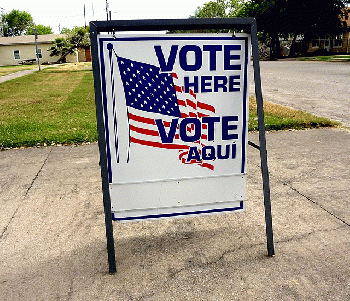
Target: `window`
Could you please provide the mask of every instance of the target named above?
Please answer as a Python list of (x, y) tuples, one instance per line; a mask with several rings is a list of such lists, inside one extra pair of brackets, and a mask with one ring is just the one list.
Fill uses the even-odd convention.
[(316, 40), (312, 40), (312, 47), (314, 48), (318, 48), (320, 46), (320, 42), (319, 39), (314, 39)]
[(334, 39), (333, 43), (334, 47), (342, 47), (343, 45), (343, 35), (341, 34), (342, 35), (338, 35), (334, 37)]
[(21, 59), (20, 58), (20, 51), (18, 50), (14, 50), (14, 58), (17, 60)]
[(37, 54), (37, 58), (42, 58), (42, 49), (39, 49), (38, 47), (37, 51), (36, 56)]

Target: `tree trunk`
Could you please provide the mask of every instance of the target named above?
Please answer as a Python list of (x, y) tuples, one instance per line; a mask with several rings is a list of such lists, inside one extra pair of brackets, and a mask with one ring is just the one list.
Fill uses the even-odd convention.
[(296, 55), (296, 39), (297, 35), (295, 34), (292, 41), (288, 57), (295, 57)]
[(273, 33), (271, 37), (271, 47), (270, 56), (270, 60), (276, 60), (281, 57), (281, 53), (280, 52), (281, 50), (279, 38), (277, 33)]

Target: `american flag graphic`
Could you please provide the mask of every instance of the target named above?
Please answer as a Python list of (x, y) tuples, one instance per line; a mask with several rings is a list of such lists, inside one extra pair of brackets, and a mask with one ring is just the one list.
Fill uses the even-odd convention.
[[(210, 116), (215, 113), (215, 108), (211, 105), (198, 101), (197, 96), (191, 89), (186, 94), (183, 86), (178, 84), (178, 75), (175, 73), (162, 73), (159, 67), (149, 64), (132, 60), (117, 56), (117, 61), (124, 89), (126, 103), (129, 122), (129, 143), (134, 143), (151, 147), (178, 150), (179, 160), (185, 164), (196, 164), (214, 171), (214, 166), (207, 161), (199, 160), (187, 160), (188, 153), (191, 146), (196, 146), (200, 154), (202, 147), (208, 142), (207, 137), (207, 125), (202, 123), (201, 138), (197, 141), (190, 143), (181, 141), (179, 134), (179, 124), (183, 118), (191, 117), (199, 119), (206, 116)], [(166, 133), (170, 132), (173, 119), (178, 119), (176, 131), (172, 143), (163, 143), (155, 119), (161, 119)], [(194, 126), (191, 122), (187, 129), (188, 135), (191, 136)]]

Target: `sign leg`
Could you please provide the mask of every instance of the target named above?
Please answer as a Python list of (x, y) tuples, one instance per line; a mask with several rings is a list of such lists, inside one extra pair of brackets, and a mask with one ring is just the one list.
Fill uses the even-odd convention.
[(257, 26), (254, 20), (251, 27), (252, 42), (253, 60), (254, 72), (255, 90), (257, 105), (258, 118), (259, 136), (260, 148), (261, 166), (263, 182), (264, 201), (265, 211), (266, 230), (267, 240), (267, 244), (268, 256), (275, 256), (273, 237), (272, 223), (271, 206), (270, 196), (269, 175), (267, 161), (266, 141), (265, 132), (264, 115), (263, 106), (263, 102), (261, 86), (260, 70), (259, 61), (258, 45), (257, 32)]

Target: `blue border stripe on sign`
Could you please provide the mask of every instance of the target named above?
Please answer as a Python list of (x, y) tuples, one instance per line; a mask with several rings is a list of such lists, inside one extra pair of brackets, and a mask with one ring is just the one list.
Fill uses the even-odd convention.
[(183, 217), (193, 215), (205, 214), (216, 213), (230, 212), (244, 209), (244, 202), (240, 200), (240, 204), (239, 207), (227, 208), (217, 209), (203, 210), (195, 211), (191, 212), (191, 211), (187, 212), (169, 213), (162, 214), (156, 215), (158, 214), (150, 215), (136, 216), (119, 218), (114, 216), (114, 212), (112, 215), (112, 219), (116, 221), (130, 221), (134, 220), (155, 219), (160, 218), (179, 217)]
[(101, 39), (100, 42), (100, 52), (101, 68), (102, 82), (101, 80), (102, 88), (102, 96), (104, 115), (104, 119), (105, 129), (106, 133), (105, 134), (107, 153), (108, 166), (109, 183), (112, 183), (112, 171), (111, 164), (110, 143), (110, 138), (109, 134), (108, 117), (107, 99), (106, 90), (105, 67), (104, 55), (103, 50), (103, 39)]
[(246, 147), (247, 141), (246, 143), (247, 117), (247, 100), (246, 102), (248, 85), (247, 78), (248, 74), (247, 73), (249, 57), (248, 56), (248, 38), (245, 38), (245, 59), (244, 80), (244, 87), (243, 96), (243, 118), (242, 139), (242, 156), (241, 169), (241, 173), (245, 173), (245, 165)]

